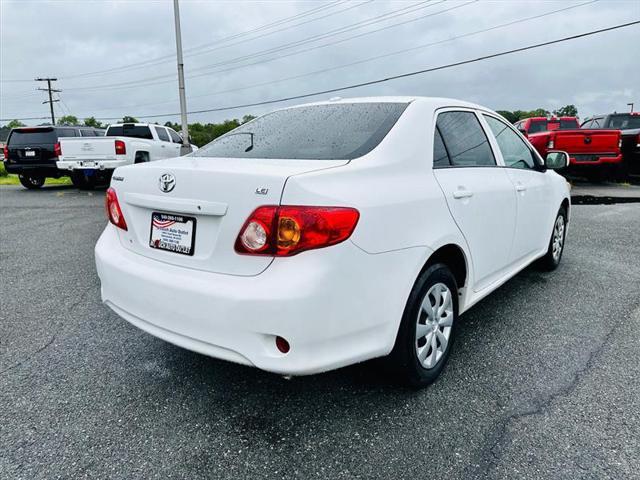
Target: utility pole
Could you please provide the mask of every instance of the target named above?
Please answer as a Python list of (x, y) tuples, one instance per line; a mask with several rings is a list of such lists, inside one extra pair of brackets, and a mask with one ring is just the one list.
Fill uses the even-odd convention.
[(626, 104), (631, 107), (630, 108), (631, 113), (635, 112), (634, 111), (634, 104), (633, 102), (631, 103)]
[(53, 81), (57, 81), (57, 78), (37, 78), (34, 80), (39, 82), (46, 81), (47, 83), (47, 89), (41, 88), (37, 89), (43, 91), (48, 91), (49, 100), (42, 102), (44, 104), (49, 103), (51, 116), (52, 125), (55, 125), (55, 119), (53, 105), (54, 102), (58, 102), (60, 100), (53, 100), (52, 93), (58, 93), (62, 90), (52, 89), (51, 82)]
[(179, 86), (179, 94), (181, 115), (181, 119), (183, 139), (183, 145), (181, 149), (181, 154), (187, 153), (191, 152), (191, 146), (189, 141), (188, 124), (187, 120), (185, 87), (184, 76), (184, 70), (181, 35), (179, 8), (178, 0), (174, 0), (174, 8), (175, 30), (176, 39), (177, 59), (178, 76)]

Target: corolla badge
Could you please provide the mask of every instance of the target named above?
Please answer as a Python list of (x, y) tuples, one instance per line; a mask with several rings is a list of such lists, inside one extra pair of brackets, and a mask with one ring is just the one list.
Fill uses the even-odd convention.
[(159, 187), (162, 192), (169, 193), (175, 188), (176, 182), (175, 177), (169, 173), (165, 173), (160, 176), (159, 181)]

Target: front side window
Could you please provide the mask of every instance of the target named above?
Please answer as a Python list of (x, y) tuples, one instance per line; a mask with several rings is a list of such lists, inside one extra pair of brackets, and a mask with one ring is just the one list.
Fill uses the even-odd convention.
[(280, 110), (263, 116), (244, 124), (206, 145), (191, 155), (199, 157), (290, 159), (311, 160), (350, 160), (365, 155), (377, 147), (391, 129), (407, 107), (408, 103), (375, 102), (377, 103), (344, 103), (313, 105)]
[(450, 111), (439, 114), (437, 120), (437, 129), (440, 133), (452, 166), (456, 167), (495, 166), (496, 162), (485, 134), (474, 112), (460, 111)]
[(182, 137), (177, 133), (174, 130), (167, 128), (167, 132), (168, 131), (172, 141), (174, 142), (172, 143), (179, 143), (179, 144), (183, 143)]
[(520, 137), (507, 125), (501, 121), (491, 116), (483, 115), (496, 139), (504, 160), (505, 166), (514, 168), (531, 169), (536, 168), (536, 163), (532, 151)]
[(154, 126), (154, 130), (155, 130), (158, 136), (161, 141), (170, 142), (170, 139), (165, 128), (156, 126)]

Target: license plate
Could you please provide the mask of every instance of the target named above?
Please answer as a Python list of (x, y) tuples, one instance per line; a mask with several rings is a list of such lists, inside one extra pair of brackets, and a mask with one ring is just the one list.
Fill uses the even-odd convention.
[(34, 157), (36, 156), (36, 152), (34, 151), (27, 150), (26, 152), (25, 150), (25, 157)]
[(193, 255), (195, 237), (196, 219), (192, 217), (154, 212), (153, 211), (151, 219), (151, 231), (149, 245), (152, 248), (168, 251), (185, 255)]

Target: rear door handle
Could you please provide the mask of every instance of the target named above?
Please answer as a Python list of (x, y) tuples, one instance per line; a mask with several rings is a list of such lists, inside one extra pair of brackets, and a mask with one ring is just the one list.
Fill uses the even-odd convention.
[(453, 192), (453, 197), (456, 199), (468, 198), (473, 196), (473, 192), (470, 191), (465, 189), (458, 189)]
[(525, 185), (521, 184), (516, 184), (515, 188), (517, 192), (523, 192), (527, 190), (527, 187)]

